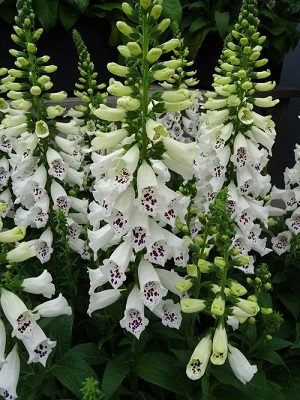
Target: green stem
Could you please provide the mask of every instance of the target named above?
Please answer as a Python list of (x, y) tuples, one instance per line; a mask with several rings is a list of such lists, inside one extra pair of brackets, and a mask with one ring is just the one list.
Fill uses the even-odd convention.
[(148, 97), (150, 84), (149, 77), (149, 64), (146, 58), (149, 50), (149, 41), (148, 22), (148, 18), (146, 14), (142, 14), (142, 30), (143, 34), (142, 49), (143, 54), (142, 57), (142, 65), (141, 69), (142, 75), (142, 97), (141, 124), (142, 128), (141, 135), (142, 135), (141, 139), (142, 143), (141, 152), (141, 160), (145, 157), (147, 151), (148, 143), (148, 139), (146, 129), (146, 123), (148, 116), (148, 109), (149, 101)]

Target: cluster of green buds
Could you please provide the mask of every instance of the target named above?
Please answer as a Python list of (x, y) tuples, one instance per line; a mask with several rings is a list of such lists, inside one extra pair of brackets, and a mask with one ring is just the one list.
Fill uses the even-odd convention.
[[(16, 79), (12, 76), (8, 75), (8, 71), (7, 68), (3, 67), (1, 68), (0, 69), (0, 94), (5, 94), (8, 90), (6, 84), (10, 82), (12, 82)], [(9, 111), (10, 107), (9, 103), (5, 98), (1, 97), (0, 98), (0, 122), (1, 122), (6, 113)]]
[(83, 113), (84, 118), (86, 121), (95, 119), (94, 115), (91, 111), (89, 106), (90, 104), (94, 107), (98, 107), (101, 103), (106, 103), (107, 93), (102, 90), (107, 86), (103, 83), (98, 85), (97, 80), (98, 74), (95, 70), (95, 67), (88, 50), (79, 32), (75, 28), (72, 32), (72, 36), (78, 53), (78, 69), (80, 76), (77, 83), (75, 83), (76, 90), (74, 91), (74, 95), (79, 98), (80, 98), (83, 103), (75, 107), (75, 109)]
[(271, 96), (264, 98), (257, 95), (257, 92), (271, 91), (275, 87), (276, 83), (271, 81), (258, 82), (262, 79), (268, 78), (271, 74), (269, 69), (255, 71), (267, 65), (268, 60), (265, 58), (261, 58), (262, 44), (267, 37), (261, 36), (257, 29), (260, 21), (257, 17), (257, 0), (243, 1), (238, 21), (225, 43), (214, 78), (214, 92), (207, 92), (208, 99), (204, 107), (207, 109), (221, 109), (227, 107), (230, 111), (230, 115), (234, 115), (238, 116), (237, 120), (233, 119), (233, 123), (237, 126), (238, 130), (244, 132), (248, 129), (248, 125), (252, 124), (254, 120), (251, 111), (254, 105), (260, 107), (271, 107), (278, 103), (278, 100), (274, 100)]
[(175, 73), (172, 77), (166, 80), (162, 85), (164, 87), (168, 89), (175, 88), (185, 88), (192, 87), (197, 85), (199, 81), (195, 77), (196, 73), (197, 75), (197, 70), (190, 70), (194, 63), (194, 60), (188, 60), (189, 50), (185, 45), (184, 40), (181, 36), (181, 33), (177, 23), (172, 21), (171, 26), (172, 32), (174, 33), (174, 37), (178, 38), (180, 41), (180, 45), (174, 49), (171, 59), (181, 61), (180, 65), (176, 68)]
[[(245, 276), (240, 274), (237, 268), (249, 263), (249, 255), (239, 255), (240, 249), (232, 247), (235, 232), (235, 225), (227, 208), (228, 194), (227, 189), (222, 189), (217, 195), (215, 201), (211, 205), (207, 215), (201, 214), (197, 216), (202, 226), (201, 233), (190, 240), (191, 262), (187, 267), (187, 276), (185, 280), (174, 285), (178, 290), (190, 292), (190, 297), (181, 298), (181, 308), (183, 313), (190, 314), (195, 322), (200, 312), (213, 317), (212, 327), (207, 329), (206, 340), (211, 343), (206, 365), (209, 359), (213, 365), (222, 365), (226, 361), (229, 349), (228, 336), (230, 329), (237, 329), (239, 325), (251, 320), (261, 311), (255, 289), (250, 295)], [(203, 375), (205, 369), (202, 365), (201, 373), (197, 372), (197, 379)], [(188, 374), (191, 379), (196, 379), (193, 374), (188, 367)]]
[[(156, 118), (156, 115), (167, 111), (179, 111), (190, 107), (193, 103), (190, 93), (187, 89), (180, 89), (168, 92), (150, 94), (151, 85), (155, 82), (163, 82), (171, 79), (182, 62), (180, 59), (161, 61), (161, 57), (181, 46), (181, 41), (175, 37), (161, 44), (162, 35), (170, 25), (170, 18), (161, 19), (162, 7), (162, 1), (155, 0), (151, 1), (142, 1), (133, 0), (132, 5), (126, 2), (121, 5), (131, 24), (119, 20), (116, 25), (119, 31), (123, 34), (126, 44), (118, 46), (118, 50), (125, 60), (125, 66), (111, 61), (107, 66), (109, 71), (121, 79), (121, 81), (111, 78), (107, 90), (112, 95), (117, 97), (117, 108), (111, 108), (102, 103), (98, 109), (92, 109), (98, 118), (110, 121), (122, 121), (127, 130), (129, 135), (134, 135), (136, 142), (141, 143), (141, 157), (145, 157), (149, 149), (149, 140), (146, 128), (146, 121)], [(151, 147), (155, 152), (155, 144), (152, 140)], [(161, 134), (155, 136), (157, 142)], [(164, 129), (163, 135), (168, 135)]]
[[(7, 96), (11, 100), (11, 107), (24, 112), (28, 114), (22, 116), (23, 122), (27, 124), (27, 128), (29, 132), (36, 132), (39, 136), (44, 137), (49, 134), (48, 124), (44, 120), (54, 118), (63, 114), (64, 110), (61, 106), (48, 106), (44, 104), (44, 100), (61, 101), (67, 97), (67, 93), (63, 91), (49, 93), (53, 86), (49, 75), (57, 70), (56, 66), (49, 63), (50, 57), (46, 55), (39, 57), (37, 55), (37, 43), (43, 32), (43, 28), (35, 29), (35, 16), (32, 10), (31, 0), (21, 1), (17, 2), (18, 15), (15, 18), (16, 25), (13, 28), (15, 32), (11, 37), (14, 43), (21, 48), (20, 50), (14, 49), (10, 49), (10, 54), (15, 57), (15, 64), (17, 68), (13, 68), (8, 71), (9, 75), (14, 81), (5, 83), (7, 91)], [(28, 110), (35, 110), (30, 114)], [(14, 121), (10, 121), (11, 125)]]

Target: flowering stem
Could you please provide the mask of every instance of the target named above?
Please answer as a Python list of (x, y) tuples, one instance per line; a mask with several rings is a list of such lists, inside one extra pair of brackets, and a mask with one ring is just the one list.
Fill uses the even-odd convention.
[(148, 105), (149, 99), (148, 101), (149, 83), (149, 63), (146, 58), (149, 50), (149, 44), (148, 25), (147, 14), (143, 13), (142, 16), (142, 32), (143, 36), (142, 47), (143, 54), (142, 59), (142, 108), (141, 112), (142, 116), (141, 115), (142, 123), (142, 136), (141, 161), (145, 156), (147, 151), (148, 139), (147, 141), (146, 123), (148, 116)]

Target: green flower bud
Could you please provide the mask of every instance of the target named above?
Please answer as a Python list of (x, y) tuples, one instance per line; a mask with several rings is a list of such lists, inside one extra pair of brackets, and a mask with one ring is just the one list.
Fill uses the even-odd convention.
[(124, 13), (128, 16), (129, 16), (129, 17), (134, 15), (134, 11), (130, 4), (125, 2), (123, 2), (122, 5), (122, 9)]
[(196, 277), (198, 276), (197, 271), (197, 266), (194, 264), (188, 264), (187, 267), (187, 274), (192, 277)]
[(159, 33), (163, 33), (169, 26), (171, 21), (169, 18), (167, 18), (163, 19), (157, 26), (157, 29)]
[(35, 54), (37, 50), (37, 48), (35, 44), (33, 43), (27, 43), (26, 50), (27, 48), (28, 53)]
[(32, 86), (30, 89), (30, 93), (34, 96), (39, 96), (42, 92), (41, 88), (38, 86)]
[(247, 293), (247, 289), (242, 285), (236, 281), (229, 279), (227, 282), (227, 284), (230, 290), (230, 294), (232, 294), (238, 296), (242, 296), (246, 294)]
[(215, 257), (214, 259), (214, 263), (217, 267), (221, 268), (225, 268), (226, 264), (226, 263), (223, 257), (217, 256), (219, 257)]
[(224, 314), (225, 308), (225, 301), (220, 294), (217, 294), (215, 298), (212, 303), (211, 308), (211, 313), (216, 316), (221, 316)]
[(263, 315), (269, 315), (273, 313), (273, 309), (271, 308), (264, 308), (262, 306), (260, 310)]
[(181, 299), (180, 303), (182, 312), (187, 313), (194, 313), (203, 311), (206, 307), (204, 300), (187, 298), (183, 298), (185, 299)]
[(238, 257), (232, 260), (231, 263), (232, 265), (237, 266), (243, 266), (249, 263), (250, 261), (250, 256), (248, 255), (244, 255), (239, 257)]
[(214, 264), (204, 259), (199, 259), (197, 265), (201, 273), (209, 273), (214, 265)]
[(265, 290), (267, 290), (267, 291), (271, 289), (272, 286), (270, 282), (266, 282), (264, 285)]
[(161, 14), (162, 10), (162, 6), (157, 4), (153, 6), (151, 10), (150, 15), (155, 21), (158, 20)]
[(146, 57), (146, 58), (149, 63), (153, 63), (157, 61), (160, 57), (163, 51), (159, 48), (154, 48), (150, 49)]
[(33, 36), (32, 37), (34, 40), (35, 41), (39, 40), (43, 32), (43, 28), (40, 28), (38, 29), (33, 32)]
[(150, 7), (152, 1), (150, 0), (140, 0), (140, 4), (143, 9), (146, 10)]
[(117, 21), (116, 26), (120, 32), (124, 34), (125, 36), (130, 37), (134, 32), (133, 28), (126, 23), (127, 22), (121, 21)]
[(128, 41), (127, 46), (129, 50), (132, 55), (137, 56), (141, 54), (142, 52), (142, 50), (137, 42), (129, 42)]
[(193, 285), (192, 281), (188, 279), (178, 282), (174, 285), (176, 289), (180, 291), (181, 292), (185, 292), (190, 289)]

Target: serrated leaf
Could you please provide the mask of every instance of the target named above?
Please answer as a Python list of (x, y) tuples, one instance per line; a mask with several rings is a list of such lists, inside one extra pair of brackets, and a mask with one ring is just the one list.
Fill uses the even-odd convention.
[(228, 30), (229, 23), (230, 17), (230, 13), (228, 12), (222, 12), (216, 11), (214, 15), (218, 31), (222, 39), (223, 38), (224, 38)]
[(141, 355), (136, 365), (136, 372), (138, 376), (146, 381), (168, 390), (177, 394), (186, 395), (188, 386), (185, 380), (185, 376), (181, 373), (178, 372), (174, 366), (176, 359), (170, 356), (163, 353), (154, 352), (150, 352)]
[(82, 394), (80, 391), (82, 384), (87, 378), (92, 377), (98, 379), (94, 371), (82, 358), (70, 355), (64, 355), (52, 368), (52, 373), (61, 384), (73, 393), (76, 397), (80, 399), (82, 398)]
[(36, 16), (40, 22), (43, 28), (47, 31), (53, 29), (57, 22), (58, 16), (58, 10), (59, 0), (51, 0), (53, 1), (45, 0), (35, 0), (33, 3), (33, 8), (35, 12)]
[(116, 392), (122, 383), (124, 379), (128, 374), (130, 370), (130, 366), (128, 362), (124, 361), (124, 357), (119, 357), (109, 361), (104, 371), (101, 387), (102, 392), (105, 394), (105, 398), (108, 399), (112, 397)]

